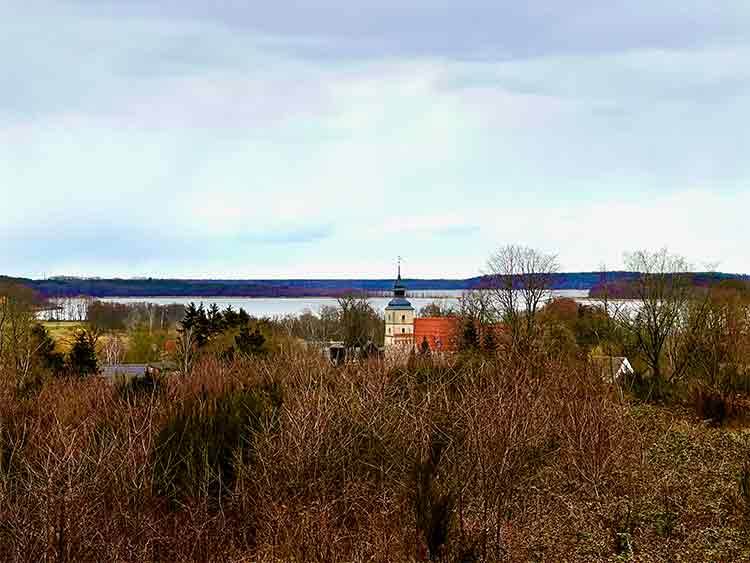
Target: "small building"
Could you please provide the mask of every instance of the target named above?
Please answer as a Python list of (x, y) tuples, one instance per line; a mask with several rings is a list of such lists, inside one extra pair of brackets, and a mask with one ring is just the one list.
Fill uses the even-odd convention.
[(429, 346), (430, 351), (435, 352), (456, 352), (458, 347), (460, 322), (458, 318), (452, 317), (423, 317), (414, 319), (414, 344), (418, 350), (421, 349), (422, 344), (425, 340)]
[(344, 342), (329, 342), (326, 348), (327, 352), (327, 356), (332, 365), (339, 366), (351, 361), (361, 361), (369, 359), (375, 359), (382, 358), (383, 354), (383, 349), (377, 346), (373, 341), (368, 341), (365, 345), (347, 349)]
[(156, 376), (170, 373), (178, 371), (178, 367), (176, 362), (172, 361), (161, 361), (148, 364), (145, 369), (145, 375), (150, 376)]
[(148, 364), (109, 364), (101, 366), (100, 371), (100, 375), (108, 378), (123, 377), (127, 378), (142, 377), (145, 375)]
[(626, 357), (612, 356), (591, 356), (590, 362), (596, 374), (600, 376), (605, 381), (609, 383), (617, 382), (621, 378), (626, 375), (632, 375), (634, 371), (630, 363)]
[(393, 297), (385, 308), (385, 330), (384, 341), (385, 347), (405, 347), (411, 349), (414, 345), (414, 330), (415, 310), (406, 297), (406, 288), (401, 279), (400, 265), (399, 263), (397, 279), (394, 284), (393, 293)]
[(333, 365), (343, 365), (346, 360), (346, 350), (345, 346), (343, 342), (332, 342), (328, 345), (327, 350), (328, 358)]
[(177, 371), (177, 363), (170, 361), (163, 361), (146, 364), (125, 363), (117, 364), (108, 364), (100, 366), (100, 375), (106, 378), (123, 378), (127, 379), (136, 378), (140, 378), (148, 376), (152, 377)]

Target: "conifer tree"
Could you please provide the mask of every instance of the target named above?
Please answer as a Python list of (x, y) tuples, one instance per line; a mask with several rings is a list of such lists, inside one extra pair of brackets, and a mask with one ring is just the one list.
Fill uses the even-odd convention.
[(250, 321), (251, 319), (250, 315), (243, 309), (245, 308), (240, 308), (240, 310), (238, 314), (238, 325), (241, 326), (247, 325)]
[(224, 311), (222, 315), (225, 328), (234, 328), (239, 326), (239, 317), (238, 313), (234, 311), (230, 304)]
[(81, 377), (98, 373), (99, 369), (95, 349), (95, 344), (93, 336), (86, 331), (79, 331), (76, 336), (74, 343), (68, 355), (68, 368), (75, 374)]
[(196, 324), (194, 328), (195, 340), (199, 348), (205, 345), (209, 341), (211, 334), (209, 320), (202, 302), (197, 309), (196, 320)]
[(244, 325), (240, 330), (239, 334), (235, 338), (235, 347), (238, 353), (245, 356), (259, 355), (265, 352), (264, 348), (265, 338), (257, 327), (251, 332), (248, 325)]
[(195, 328), (198, 318), (198, 311), (194, 302), (190, 302), (185, 309), (184, 317), (181, 322), (181, 331), (186, 331)]
[(222, 314), (217, 304), (213, 303), (209, 308), (207, 314), (207, 318), (208, 332), (210, 336), (216, 335), (221, 332), (223, 328), (222, 324), (223, 318)]

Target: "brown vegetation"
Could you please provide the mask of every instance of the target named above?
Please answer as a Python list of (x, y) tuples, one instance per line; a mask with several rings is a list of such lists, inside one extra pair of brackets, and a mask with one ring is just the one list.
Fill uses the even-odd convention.
[[(535, 518), (542, 518), (548, 506), (529, 504), (540, 488), (597, 501), (640, 463), (639, 436), (626, 408), (609, 389), (572, 365), (500, 367), (498, 363), (475, 360), (439, 365), (421, 360), (405, 369), (373, 362), (336, 370), (315, 357), (296, 354), (229, 364), (206, 360), (188, 377), (168, 377), (149, 392), (132, 393), (97, 379), (48, 379), (33, 397), (19, 397), (10, 378), (2, 379), (2, 465), (0, 471), (0, 543), (3, 560), (214, 561), (239, 560), (414, 560), (426, 557), (460, 560), (471, 556), (487, 560), (534, 553), (535, 531), (519, 534)], [(566, 535), (558, 549), (572, 549), (575, 537)], [(236, 406), (253, 396), (250, 411)], [(167, 462), (178, 468), (165, 471)]]
[[(510, 330), (486, 330), (509, 321), (489, 314), (493, 294), (471, 293), (457, 312), (463, 350), (456, 355), (414, 354), (404, 362), (358, 359), (334, 368), (315, 346), (302, 346), (298, 336), (326, 337), (333, 327), (356, 335), (375, 325), (374, 313), (348, 320), (338, 313), (319, 319), (260, 321), (212, 309), (182, 324), (176, 348), (179, 372), (115, 383), (76, 371), (72, 350), (62, 363), (49, 336), (8, 299), (2, 304), (2, 353), (0, 357), (0, 561), (192, 561), (623, 561), (747, 561), (750, 545), (750, 443), (741, 429), (750, 422), (749, 321), (747, 288), (714, 287), (674, 299), (644, 295), (648, 308), (636, 318), (562, 299), (525, 313), (520, 341)], [(591, 357), (629, 356), (636, 372), (616, 382), (604, 382)], [(33, 362), (18, 362), (18, 350), (32, 350)]]
[[(0, 393), (2, 447), (0, 474), (0, 543), (6, 561), (412, 561), (434, 559), (449, 561), (602, 560), (633, 552), (651, 561), (689, 547), (698, 559), (711, 560), (708, 544), (698, 544), (702, 533), (691, 519), (701, 514), (701, 525), (718, 526), (726, 553), (740, 553), (743, 501), (730, 477), (749, 447), (739, 440), (731, 449), (738, 453), (701, 469), (699, 485), (688, 472), (706, 454), (700, 441), (709, 431), (680, 421), (677, 428), (648, 407), (632, 408), (574, 359), (560, 357), (539, 363), (460, 359), (442, 365), (421, 357), (400, 368), (377, 362), (333, 368), (315, 356), (292, 353), (226, 364), (206, 359), (187, 377), (171, 376), (145, 392), (112, 386), (99, 379), (48, 379), (34, 396), (19, 397), (11, 378), (3, 378)], [(688, 460), (672, 459), (670, 448), (693, 452)], [(700, 486), (721, 495), (700, 502)], [(732, 437), (712, 434), (709, 440), (732, 441)]]

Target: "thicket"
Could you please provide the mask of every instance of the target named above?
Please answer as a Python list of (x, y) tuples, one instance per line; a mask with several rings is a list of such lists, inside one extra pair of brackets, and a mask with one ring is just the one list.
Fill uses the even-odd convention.
[(298, 352), (231, 362), (204, 360), (189, 377), (173, 376), (161, 380), (159, 393), (124, 394), (98, 379), (47, 379), (34, 397), (19, 397), (8, 378), (2, 380), (3, 465), (0, 474), (0, 543), (3, 560), (215, 561), (268, 560), (331, 561), (378, 559), (494, 560), (529, 549), (506, 532), (507, 526), (522, 523), (528, 516), (528, 490), (552, 484), (592, 497), (615, 486), (639, 460), (639, 437), (620, 398), (568, 358), (540, 366), (522, 365), (506, 366), (474, 357), (441, 364), (426, 356), (402, 366), (371, 362), (334, 368), (318, 357)]

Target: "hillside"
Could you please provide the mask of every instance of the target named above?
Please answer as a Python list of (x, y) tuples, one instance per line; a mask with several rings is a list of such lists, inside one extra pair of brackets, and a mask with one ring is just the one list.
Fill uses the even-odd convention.
[[(5, 278), (0, 279), (13, 280), (33, 288), (45, 297), (62, 297), (84, 295), (95, 297), (181, 297), (194, 296), (201, 297), (214, 296), (237, 297), (300, 297), (337, 296), (351, 292), (363, 292), (377, 293), (389, 291), (393, 285), (393, 279), (314, 279), (242, 280), (148, 279), (53, 278), (41, 280), (22, 278)], [(463, 279), (406, 279), (405, 283), (410, 291), (448, 290), (463, 290), (481, 287), (487, 282), (482, 276)], [(593, 290), (605, 281), (602, 272), (574, 272), (556, 274), (553, 278), (553, 289)], [(632, 272), (618, 271), (605, 273), (608, 284), (622, 284), (632, 280), (636, 274)], [(750, 280), (750, 276), (720, 273), (710, 274), (713, 278)], [(706, 281), (709, 275), (698, 273), (695, 279)]]

